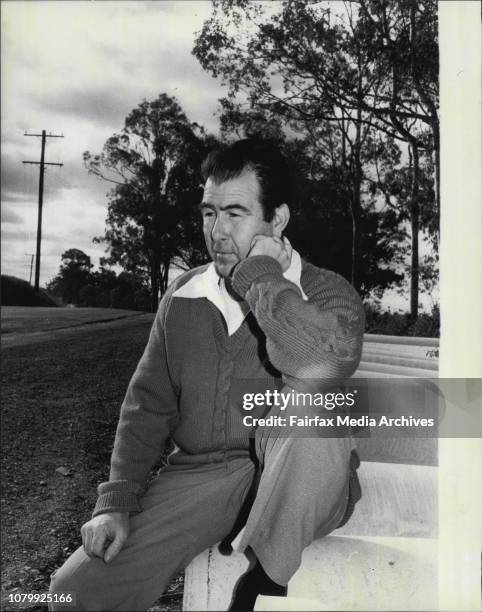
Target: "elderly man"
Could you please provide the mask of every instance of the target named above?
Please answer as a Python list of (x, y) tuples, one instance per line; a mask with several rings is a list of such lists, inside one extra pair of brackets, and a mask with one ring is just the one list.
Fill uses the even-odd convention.
[[(342, 277), (304, 262), (282, 235), (289, 221), (290, 183), (286, 163), (277, 148), (260, 140), (243, 140), (210, 153), (203, 166), (205, 185), (201, 209), (205, 241), (212, 263), (189, 271), (175, 280), (162, 299), (144, 353), (130, 383), (121, 410), (111, 462), (110, 479), (99, 486), (99, 497), (91, 520), (82, 527), (83, 547), (78, 549), (53, 576), (51, 591), (75, 593), (76, 603), (64, 608), (84, 610), (145, 610), (156, 600), (171, 578), (203, 550), (231, 535), (243, 509), (245, 527), (237, 548), (252, 555), (253, 568), (237, 583), (230, 610), (252, 610), (258, 593), (281, 594), (299, 565), (304, 547), (339, 526), (346, 516), (354, 470), (351, 439), (314, 433), (307, 437), (285, 435), (280, 427), (258, 427), (254, 436), (244, 425), (238, 397), (258, 389), (264, 389), (305, 390), (315, 381), (340, 381), (350, 376), (359, 364), (365, 317), (359, 296)], [(176, 443), (167, 465), (151, 482), (146, 481), (169, 436)]]

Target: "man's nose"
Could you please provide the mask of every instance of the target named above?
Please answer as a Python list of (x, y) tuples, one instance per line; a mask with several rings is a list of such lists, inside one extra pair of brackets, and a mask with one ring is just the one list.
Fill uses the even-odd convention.
[(219, 215), (216, 219), (213, 225), (211, 232), (211, 237), (214, 242), (227, 238), (229, 234), (229, 228), (226, 219)]

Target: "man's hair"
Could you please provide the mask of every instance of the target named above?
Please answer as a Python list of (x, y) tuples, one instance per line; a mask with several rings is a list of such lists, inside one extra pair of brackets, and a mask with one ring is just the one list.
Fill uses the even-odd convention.
[(270, 222), (273, 218), (275, 209), (284, 203), (290, 204), (292, 197), (292, 182), (288, 164), (277, 146), (271, 141), (253, 138), (236, 141), (231, 144), (223, 146), (211, 151), (203, 163), (201, 169), (204, 180), (211, 178), (216, 184), (239, 177), (243, 172), (251, 170), (255, 172), (260, 186), (260, 200), (263, 210), (264, 220)]

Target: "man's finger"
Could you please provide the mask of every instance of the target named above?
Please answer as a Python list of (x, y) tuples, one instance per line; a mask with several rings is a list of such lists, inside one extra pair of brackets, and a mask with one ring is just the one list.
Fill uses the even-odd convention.
[(251, 248), (258, 242), (261, 240), (266, 240), (268, 237), (264, 235), (255, 235), (252, 240), (251, 244)]
[(283, 239), (284, 246), (291, 260), (291, 258), (293, 248), (290, 242), (286, 236), (284, 236)]
[(93, 538), (92, 539), (92, 543), (91, 547), (93, 555), (99, 557), (104, 557), (104, 550), (106, 546), (108, 537), (106, 531), (102, 528), (97, 529)]
[(109, 563), (120, 551), (125, 541), (125, 536), (118, 533), (115, 538), (108, 547), (105, 553), (104, 558), (105, 563)]
[(85, 529), (80, 533), (82, 533), (82, 537), (84, 550), (85, 552), (88, 556), (92, 556), (92, 530), (90, 529)]

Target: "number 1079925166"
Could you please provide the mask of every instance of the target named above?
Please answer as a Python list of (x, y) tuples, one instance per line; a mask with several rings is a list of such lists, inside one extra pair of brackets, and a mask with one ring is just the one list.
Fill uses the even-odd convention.
[(8, 602), (14, 604), (31, 603), (35, 604), (48, 603), (61, 603), (75, 605), (75, 593), (66, 592), (46, 593), (33, 593), (35, 592), (21, 593), (17, 592), (8, 594)]

